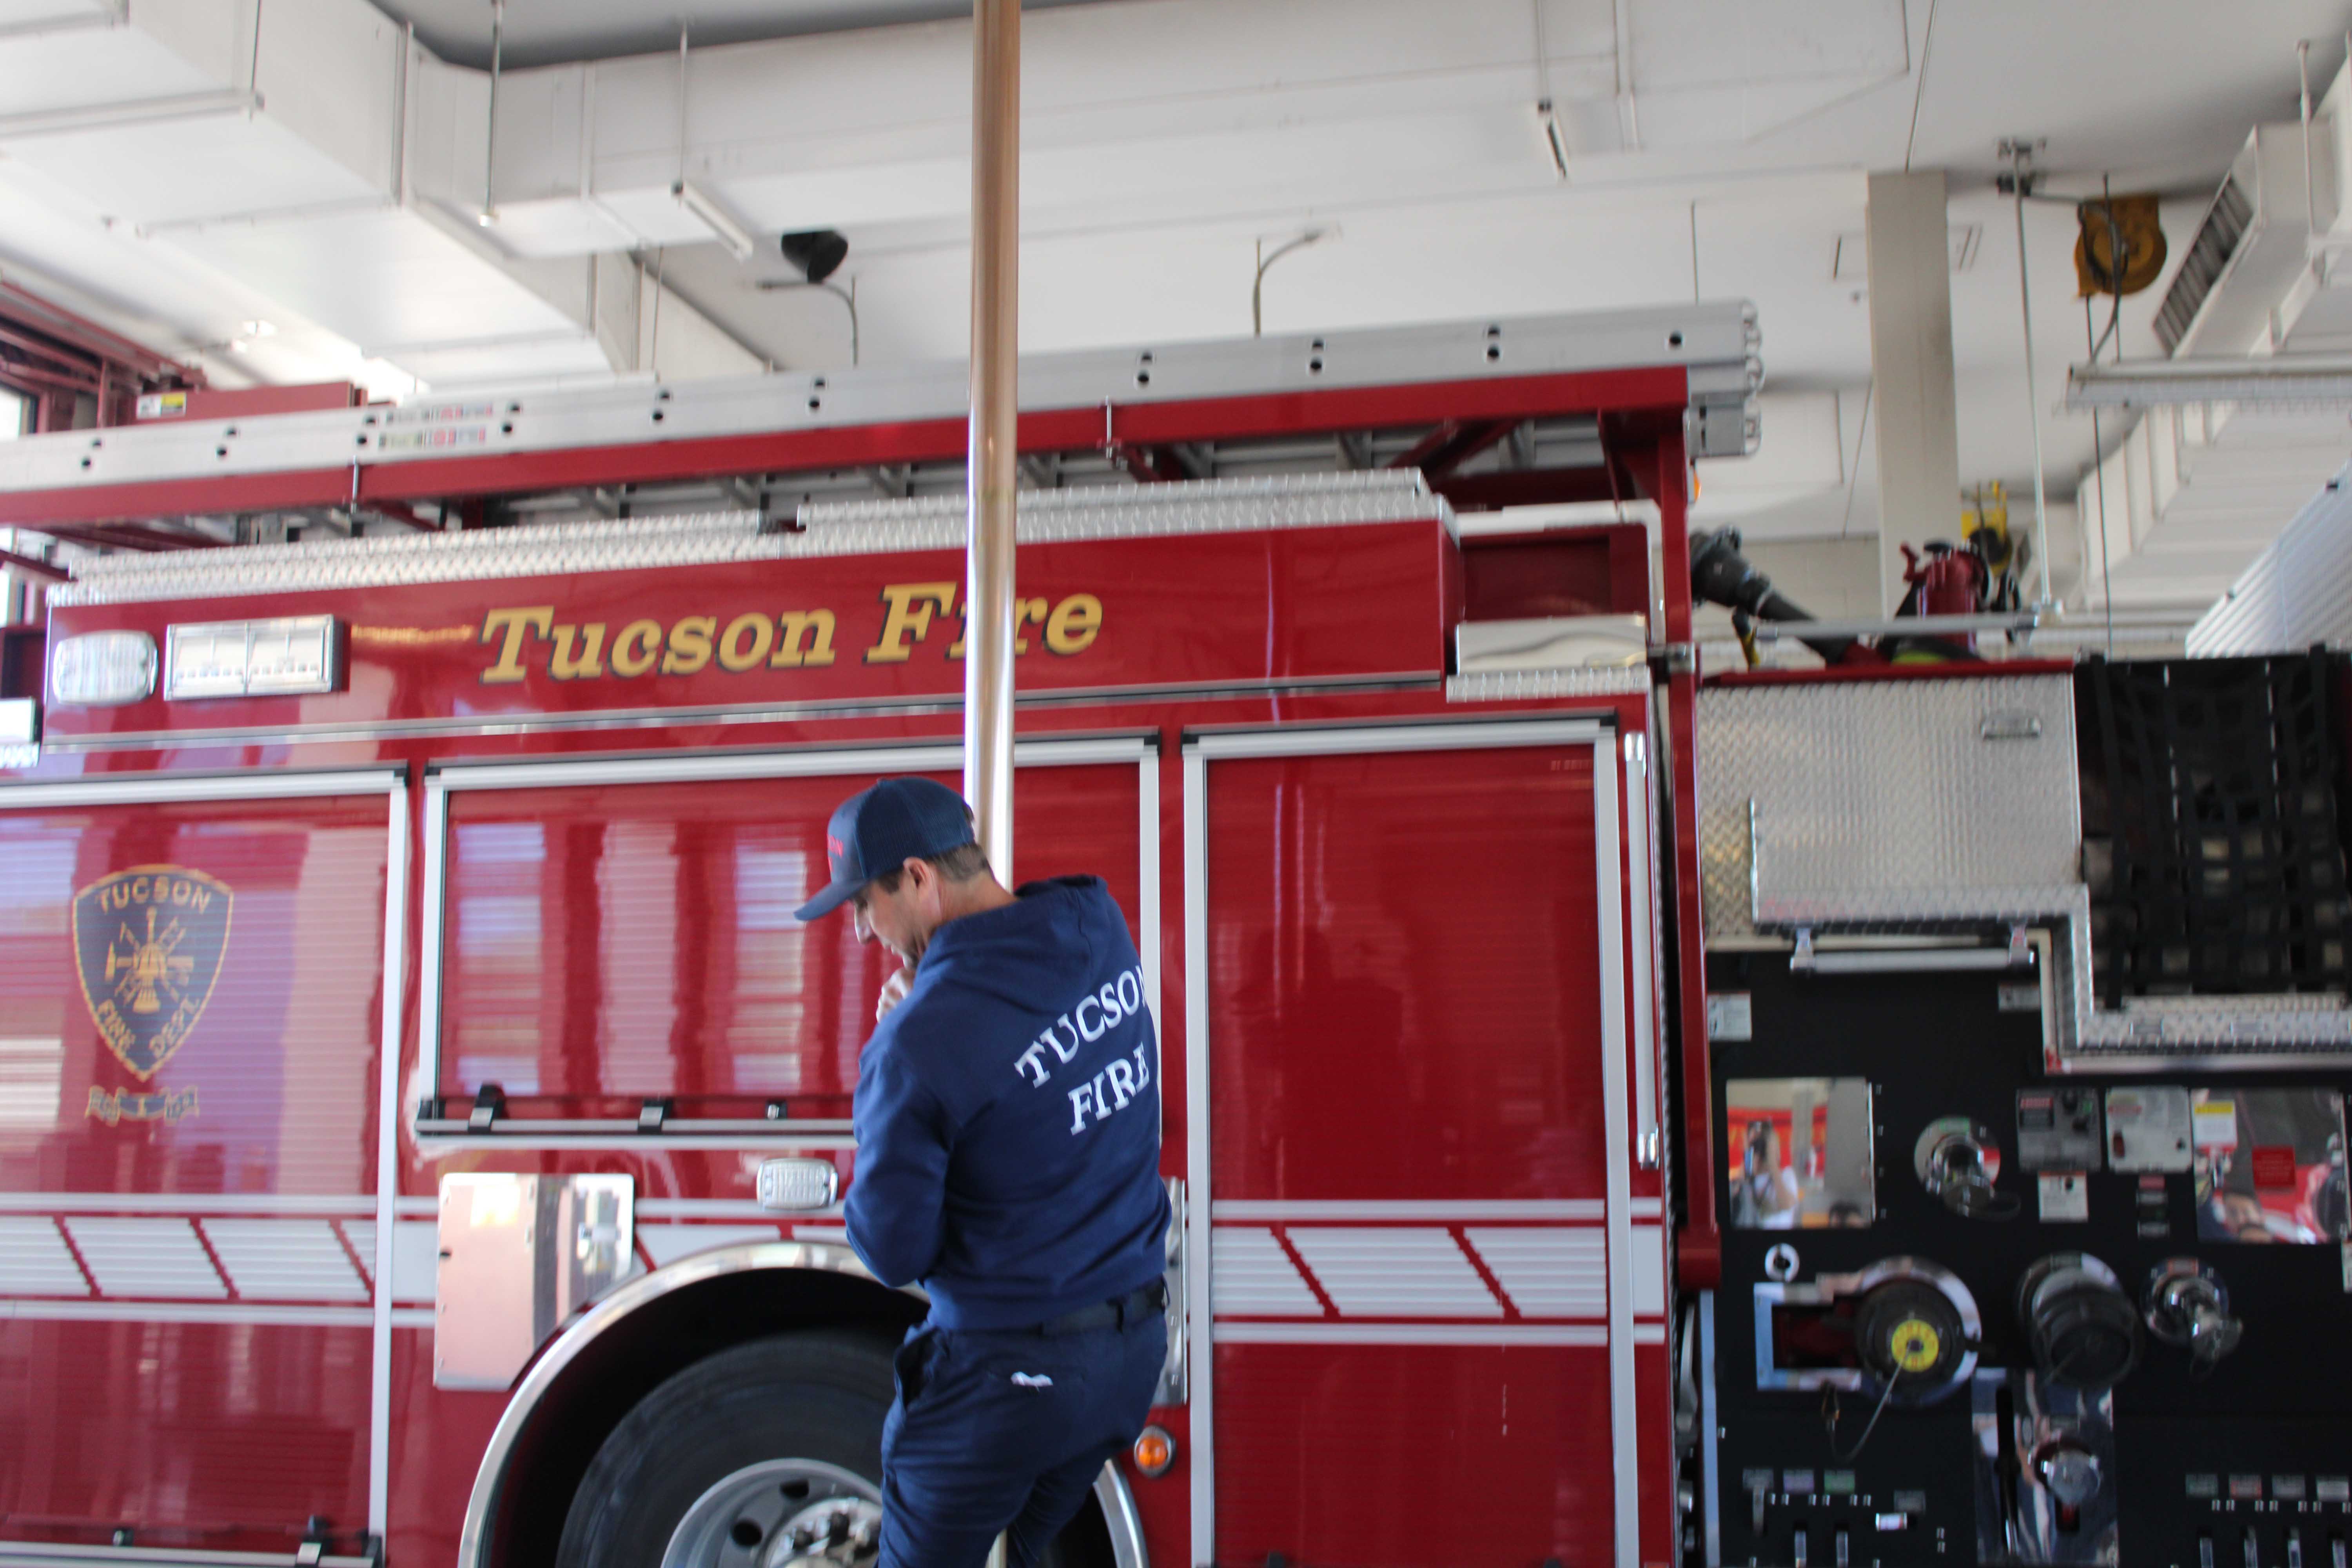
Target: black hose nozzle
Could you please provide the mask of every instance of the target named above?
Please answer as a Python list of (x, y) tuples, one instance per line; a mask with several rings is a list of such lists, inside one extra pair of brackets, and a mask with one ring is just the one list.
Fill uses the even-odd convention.
[[(1740, 554), (1741, 536), (1736, 528), (1695, 531), (1689, 538), (1691, 590), (1696, 600), (1721, 605), (1758, 619), (1782, 622), (1807, 622), (1816, 618), (1774, 588), (1769, 578)], [(1803, 638), (1804, 643), (1830, 664), (1838, 663), (1853, 643), (1851, 638)]]

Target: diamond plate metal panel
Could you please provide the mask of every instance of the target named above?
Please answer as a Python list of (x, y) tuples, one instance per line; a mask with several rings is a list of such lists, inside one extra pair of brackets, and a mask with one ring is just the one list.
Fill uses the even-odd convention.
[(2079, 802), (2071, 679), (2053, 675), (1708, 688), (1697, 701), (1705, 918), (1708, 935), (1720, 938), (1801, 924), (1873, 926), (2050, 913), (2069, 910), (2079, 886)]
[(2329, 994), (2252, 995), (2136, 997), (2116, 1011), (2093, 1006), (2087, 890), (2073, 917), (2053, 945), (2053, 984), (2059, 1016), (2053, 1032), (2057, 1068), (2103, 1071), (2160, 1070), (2210, 1061), (2244, 1068), (2260, 1065), (2303, 1066), (2352, 1059), (2352, 1013), (2342, 997)]
[[(723, 512), (139, 555), (124, 552), (75, 563), (76, 580), (50, 590), (48, 601), (57, 605), (111, 604), (730, 563), (963, 548), (967, 503), (960, 496), (860, 503), (815, 504), (802, 509), (802, 531), (770, 531), (757, 512)], [(1454, 527), (1451, 507), (1414, 472), (1378, 472), (1023, 492), (1017, 534), (1022, 542), (1069, 542), (1431, 520)]]
[[(1448, 517), (1447, 502), (1431, 493), (1418, 470), (1379, 470), (1360, 473), (1272, 476), (1162, 484), (1023, 490), (1018, 500), (1024, 539), (1034, 528), (1086, 531), (1084, 537), (1122, 537), (1133, 533), (1192, 532), (1223, 526), (1269, 527), (1301, 526), (1372, 520)], [(962, 494), (809, 504), (799, 509), (798, 521), (809, 529), (922, 521), (945, 522), (961, 538), (970, 503)], [(1229, 521), (1220, 514), (1238, 507), (1245, 515)], [(1055, 532), (1036, 537), (1074, 537), (1079, 535)]]

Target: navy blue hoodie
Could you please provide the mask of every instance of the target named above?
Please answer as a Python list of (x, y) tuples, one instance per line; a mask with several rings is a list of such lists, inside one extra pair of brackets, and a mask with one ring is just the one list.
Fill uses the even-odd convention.
[(845, 1213), (851, 1244), (877, 1279), (895, 1287), (919, 1280), (930, 1295), (930, 1321), (946, 1329), (1024, 1328), (1124, 1294), (1161, 1276), (1169, 1205), (1158, 1172), (1160, 1142), (1159, 1058), (1139, 962), (1120, 910), (1099, 879), (1081, 876), (1024, 885), (1013, 904), (948, 921), (932, 936), (904, 1001), (883, 1019), (864, 1049), (854, 1110), (858, 1152)]

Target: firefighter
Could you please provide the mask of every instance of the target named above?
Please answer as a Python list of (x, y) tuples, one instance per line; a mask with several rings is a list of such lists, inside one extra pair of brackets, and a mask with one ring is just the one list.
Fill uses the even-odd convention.
[(972, 815), (955, 793), (928, 779), (887, 778), (841, 805), (827, 827), (831, 883), (796, 914), (807, 921), (850, 902), (859, 939), (882, 944), (902, 965), (885, 988), (856, 1090), (856, 1170), (845, 1213), (850, 1243), (877, 1279), (895, 1287), (920, 1281), (931, 1304), (896, 1355), (897, 1395), (883, 1430), (882, 1568), (976, 1568), (1005, 1532), (1010, 1563), (1033, 1564), (1080, 1509), (1102, 1465), (1139, 1435), (1165, 1355), (1164, 1237), (1171, 1212), (1160, 1177), (1159, 1057), (1137, 953), (1122, 914), (1099, 879), (1076, 876), (1004, 889), (974, 840)]

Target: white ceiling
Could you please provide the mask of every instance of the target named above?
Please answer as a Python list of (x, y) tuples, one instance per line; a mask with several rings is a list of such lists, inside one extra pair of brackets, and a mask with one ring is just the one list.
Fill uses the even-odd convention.
[[(1772, 538), (1874, 534), (1866, 278), (1854, 276), (1868, 171), (1946, 169), (1953, 228), (1975, 238), (1952, 288), (1962, 478), (2031, 495), (2030, 407), (2040, 411), (2052, 500), (2066, 501), (2094, 453), (2090, 420), (2057, 412), (2066, 364), (2083, 357), (2086, 322), (2072, 280), (2073, 211), (2053, 204), (2026, 211), (2041, 384), (2024, 387), (2013, 211), (1991, 188), (2002, 135), (2042, 137), (2051, 192), (2162, 191), (2174, 258), (2252, 124), (2294, 115), (2296, 38), (2311, 37), (2316, 83), (2344, 61), (2347, 0), (2277, 0), (2219, 11), (2210, 0), (1118, 0), (1049, 10), (1032, 1), (1021, 342), (1031, 351), (1245, 334), (1255, 245), (1320, 225), (1338, 231), (1267, 275), (1265, 324), (1288, 331), (1741, 296), (1757, 302), (1779, 418), (1755, 467), (1712, 475), (1702, 507)], [(508, 0), (505, 90), (556, 131), (511, 131), (501, 110), (500, 206), (535, 178), (533, 138), (561, 177), (545, 203), (514, 200), (509, 235), (472, 233), (458, 199), (393, 210), (362, 194), (381, 147), (278, 169), (289, 76), (261, 71), (268, 113), (240, 123), (11, 138), (18, 105), (88, 102), (91, 30), (65, 34), (47, 55), (0, 43), (0, 268), (231, 380), (362, 377), (374, 386), (604, 374), (568, 294), (570, 256), (635, 235), (674, 289), (760, 358), (799, 368), (847, 363), (846, 312), (827, 295), (759, 288), (787, 276), (774, 228), (837, 226), (849, 236), (866, 363), (961, 355), (968, 325), (958, 65), (968, 36), (947, 0), (698, 0), (685, 14), (698, 53), (689, 111), (713, 115), (771, 89), (768, 118), (694, 135), (697, 166), (766, 240), (750, 263), (658, 227), (675, 162), (675, 13), (620, 0)], [(420, 188), (479, 192), (479, 77), (447, 71), (418, 84), (447, 110), (410, 150)], [(456, 65), (487, 63), (489, 0), (382, 0), (375, 48), (397, 48), (398, 21)], [(596, 142), (566, 163), (559, 129), (587, 77), (521, 67), (590, 59)], [(1555, 178), (1532, 106), (1545, 90), (1568, 106), (1571, 177)], [(146, 82), (107, 79), (105, 100), (189, 89), (165, 50)], [(2158, 287), (2124, 304), (2124, 352), (2147, 357)], [(0, 0), (0, 21), (104, 10), (102, 0)], [(243, 213), (207, 174), (226, 161), (268, 197)], [(133, 27), (194, 0), (132, 0)], [(1631, 16), (1630, 47), (1609, 58), (1617, 9)], [(775, 37), (797, 40), (743, 52), (704, 46)], [(1533, 37), (1538, 16), (1550, 27), (1542, 80)], [(646, 100), (636, 119), (616, 118), (625, 88)]]

